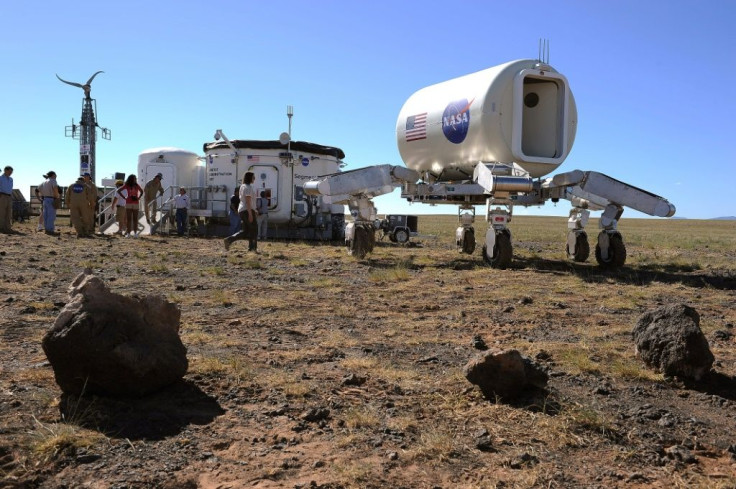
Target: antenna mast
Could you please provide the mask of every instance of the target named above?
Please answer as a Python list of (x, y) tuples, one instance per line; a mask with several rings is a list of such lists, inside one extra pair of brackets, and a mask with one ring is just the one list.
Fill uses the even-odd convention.
[(541, 39), (540, 37), (538, 47), (538, 61), (545, 64), (549, 64), (549, 54), (550, 44), (548, 39)]
[(65, 136), (80, 140), (80, 175), (86, 172), (90, 173), (92, 181), (95, 182), (97, 128), (100, 127), (102, 138), (106, 140), (111, 140), (111, 131), (98, 125), (95, 118), (96, 106), (96, 100), (91, 98), (90, 94), (92, 80), (100, 73), (104, 71), (98, 71), (92, 75), (85, 84), (67, 81), (56, 75), (57, 78), (64, 83), (77, 87), (82, 88), (84, 92), (84, 97), (82, 105), (82, 115), (78, 126), (72, 121), (72, 126), (65, 126)]

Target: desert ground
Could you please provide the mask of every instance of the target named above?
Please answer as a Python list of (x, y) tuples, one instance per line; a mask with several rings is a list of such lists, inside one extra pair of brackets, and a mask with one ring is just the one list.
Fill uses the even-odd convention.
[[(364, 260), (353, 259), (340, 244), (278, 241), (261, 243), (259, 255), (247, 252), (247, 243), (238, 242), (226, 253), (220, 238), (158, 236), (77, 238), (62, 217), (59, 238), (35, 232), (35, 223), (15, 223), (21, 234), (0, 236), (0, 488), (9, 488), (502, 488), (736, 488), (736, 221), (622, 219), (619, 226), (628, 250), (627, 264), (618, 271), (599, 270), (593, 257), (578, 265), (565, 259), (566, 218), (515, 216), (511, 223), (515, 261), (506, 271), (485, 266), (478, 251), (472, 256), (457, 253), (453, 239), (457, 216), (419, 216), (420, 237), (403, 246), (382, 240)], [(188, 351), (189, 369), (182, 381), (143, 399), (115, 399), (98, 396), (76, 397), (61, 393), (40, 342), (67, 301), (69, 283), (88, 267), (115, 292), (126, 295), (160, 294), (181, 307), (181, 338)], [(716, 360), (713, 373), (700, 382), (669, 378), (649, 369), (635, 356), (631, 331), (642, 312), (676, 301), (693, 306)], [(545, 367), (550, 376), (547, 390), (514, 400), (487, 399), (463, 377), (462, 367), (479, 352), (478, 345), (517, 350)], [(591, 220), (589, 241), (594, 247), (597, 221)], [(479, 238), (487, 224), (477, 223)]]

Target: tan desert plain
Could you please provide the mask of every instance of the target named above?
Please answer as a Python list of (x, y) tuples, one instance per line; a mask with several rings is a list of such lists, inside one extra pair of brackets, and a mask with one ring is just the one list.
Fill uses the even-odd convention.
[[(419, 216), (420, 237), (403, 246), (382, 240), (365, 260), (349, 256), (343, 245), (320, 242), (266, 241), (258, 254), (248, 253), (241, 241), (225, 253), (221, 239), (145, 236), (136, 241), (109, 236), (80, 241), (64, 222), (59, 238), (35, 233), (35, 223), (14, 224), (24, 234), (0, 236), (0, 488), (498, 488), (521, 487), (736, 488), (736, 221), (625, 219), (618, 224), (627, 246), (627, 263), (618, 270), (601, 270), (590, 257), (586, 263), (573, 263), (565, 257), (566, 218), (515, 216), (509, 225), (514, 243), (512, 264), (504, 271), (487, 267), (479, 254), (461, 254), (452, 245), (457, 216)], [(90, 269), (115, 292), (129, 296), (159, 294), (181, 307), (181, 336), (190, 366), (182, 381), (142, 399), (116, 399), (97, 396), (75, 397), (61, 393), (40, 342), (67, 301), (68, 284), (85, 269)], [(713, 372), (699, 382), (668, 378), (646, 367), (636, 356), (630, 332), (643, 312), (674, 302), (694, 307), (715, 358)], [(516, 349), (548, 370), (549, 380), (546, 391), (512, 402), (485, 399), (463, 376), (462, 367), (478, 353), (479, 339), (493, 349)]]

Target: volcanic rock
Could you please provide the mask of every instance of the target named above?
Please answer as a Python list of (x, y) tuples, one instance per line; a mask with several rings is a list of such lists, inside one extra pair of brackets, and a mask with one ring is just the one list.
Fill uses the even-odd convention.
[(506, 399), (511, 399), (531, 388), (543, 389), (546, 385), (548, 377), (543, 368), (516, 350), (502, 350), (492, 349), (478, 355), (464, 367), (464, 374), (468, 381), (479, 386), (484, 396), (490, 400), (495, 400), (496, 396)]
[(43, 349), (54, 371), (56, 381), (65, 393), (78, 395), (85, 393), (123, 397), (140, 397), (158, 390), (182, 378), (188, 367), (185, 348), (179, 336), (180, 311), (178, 306), (157, 295), (150, 295), (141, 299), (128, 297), (110, 292), (103, 282), (87, 270), (74, 279), (69, 290), (70, 300), (61, 311), (53, 326), (45, 335), (42, 342)]
[(692, 308), (683, 304), (669, 304), (644, 313), (638, 320), (632, 332), (637, 355), (651, 368), (670, 376), (699, 380), (710, 370), (715, 360), (707, 341), (699, 326), (699, 314)]

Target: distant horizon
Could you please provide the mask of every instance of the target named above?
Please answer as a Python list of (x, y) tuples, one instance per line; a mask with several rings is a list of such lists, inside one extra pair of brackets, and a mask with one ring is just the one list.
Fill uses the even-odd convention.
[[(567, 79), (577, 107), (576, 139), (567, 159), (547, 177), (577, 169), (598, 172), (668, 199), (677, 209), (675, 216), (696, 219), (736, 215), (736, 202), (730, 197), (735, 165), (731, 145), (736, 98), (725, 96), (696, 97), (692, 94), (723, 94), (722, 67), (736, 65), (731, 22), (736, 16), (736, 2), (649, 1), (589, 2), (479, 2), (451, 4), (434, 0), (395, 2), (242, 2), (227, 0), (215, 3), (154, 1), (126, 3), (79, 0), (73, 4), (29, 0), (6, 7), (0, 20), (0, 49), (7, 75), (0, 79), (0, 133), (0, 165), (13, 165), (16, 187), (25, 195), (48, 170), (56, 170), (61, 184), (70, 185), (80, 172), (80, 141), (66, 137), (65, 127), (80, 120), (83, 90), (58, 81), (84, 82), (100, 70), (91, 86), (97, 125), (111, 130), (111, 140), (96, 140), (96, 183), (115, 172), (136, 173), (138, 155), (149, 148), (174, 147), (199, 154), (218, 128), (232, 139), (274, 140), (291, 128), (292, 139), (341, 148), (346, 154), (346, 171), (381, 164), (403, 165), (397, 144), (397, 118), (406, 101), (420, 89), (518, 59), (537, 59), (540, 39), (549, 40), (549, 64)], [(415, 212), (396, 192), (374, 199), (379, 212), (399, 214)], [(518, 215), (568, 216), (568, 201), (513, 211)], [(646, 217), (637, 211), (626, 209), (622, 219)], [(234, 28), (225, 28), (220, 18), (234, 21)], [(287, 106), (293, 107), (293, 118), (287, 117)]]

